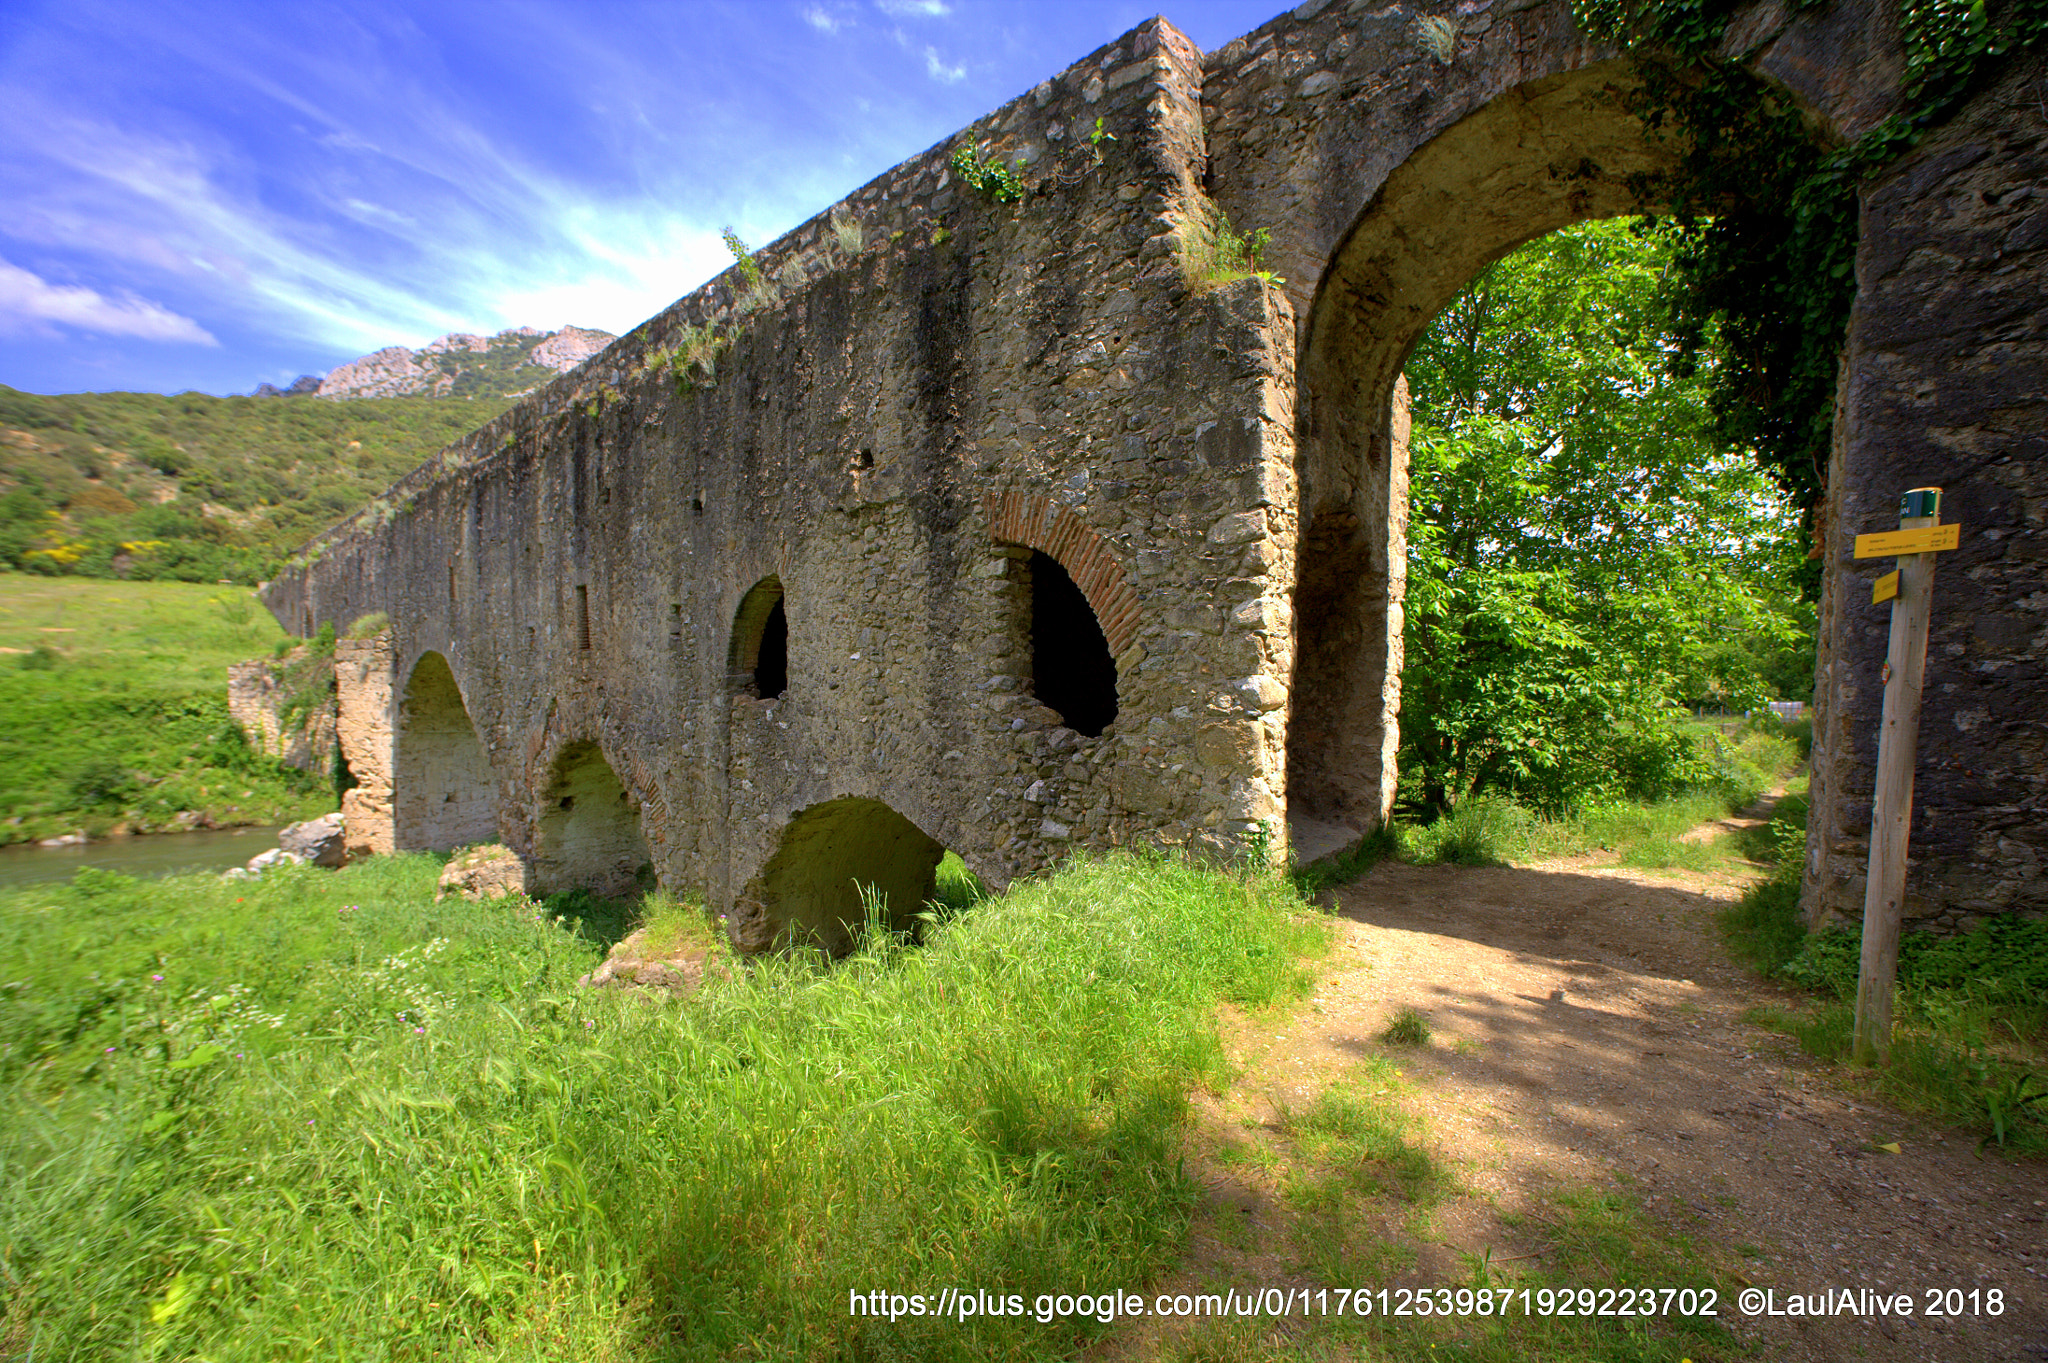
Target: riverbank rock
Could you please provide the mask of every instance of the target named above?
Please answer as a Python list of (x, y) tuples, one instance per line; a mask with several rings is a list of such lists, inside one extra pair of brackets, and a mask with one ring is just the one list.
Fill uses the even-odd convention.
[(279, 847), (268, 850), (253, 857), (241, 868), (232, 868), (222, 876), (226, 879), (252, 878), (279, 866), (302, 864), (308, 859)]
[(346, 862), (344, 825), (341, 813), (332, 813), (318, 818), (286, 826), (279, 831), (279, 850), (317, 866), (331, 868), (341, 867)]
[(41, 840), (36, 845), (43, 848), (58, 848), (82, 845), (90, 841), (83, 832), (75, 832), (68, 834)]
[(440, 876), (435, 897), (439, 899), (454, 894), (470, 900), (483, 900), (509, 895), (524, 895), (528, 890), (527, 865), (517, 854), (501, 844), (487, 844), (464, 850), (451, 859)]

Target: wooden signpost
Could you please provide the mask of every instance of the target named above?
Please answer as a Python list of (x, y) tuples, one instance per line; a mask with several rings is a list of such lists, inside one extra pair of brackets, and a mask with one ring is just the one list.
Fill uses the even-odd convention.
[(1899, 531), (1857, 536), (1856, 559), (1899, 555), (1899, 568), (1877, 580), (1872, 603), (1892, 602), (1892, 613), (1870, 834), (1870, 846), (1852, 1060), (1859, 1064), (1883, 1063), (1889, 1056), (1892, 1007), (1900, 940), (1919, 719), (1936, 552), (1959, 546), (1960, 526), (1938, 524), (1940, 488), (1916, 488), (1901, 499)]

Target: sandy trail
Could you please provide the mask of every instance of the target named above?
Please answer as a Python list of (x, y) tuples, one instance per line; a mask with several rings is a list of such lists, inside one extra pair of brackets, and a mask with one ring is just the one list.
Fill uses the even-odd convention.
[[(1741, 1021), (1745, 1009), (1786, 997), (1730, 962), (1713, 923), (1745, 877), (1601, 869), (1580, 861), (1511, 869), (1387, 864), (1333, 893), (1341, 916), (1332, 965), (1308, 1007), (1281, 1021), (1235, 1022), (1229, 1042), (1242, 1074), (1232, 1091), (1203, 1100), (1189, 1158), (1209, 1192), (1188, 1256), (1173, 1282), (1311, 1285), (1286, 1244), (1284, 1199), (1254, 1171), (1206, 1157), (1286, 1107), (1301, 1107), (1367, 1055), (1400, 1054), (1427, 1118), (1431, 1151), (1454, 1167), (1463, 1186), (1429, 1221), (1402, 1282), (1469, 1282), (1468, 1253), (1541, 1260), (1547, 1251), (1540, 1220), (1507, 1225), (1519, 1211), (1540, 1214), (1547, 1189), (1623, 1187), (1659, 1227), (1691, 1237), (1735, 1283), (1786, 1295), (1844, 1288), (1910, 1293), (1922, 1312), (1927, 1289), (2001, 1290), (2004, 1314), (1946, 1319), (1744, 1319), (1725, 1307), (1732, 1329), (1763, 1358), (1809, 1360), (2048, 1360), (2048, 1170), (1975, 1154), (1975, 1141), (1844, 1095), (1785, 1039)], [(1420, 1052), (1387, 1048), (1378, 1036), (1402, 1006), (1422, 1011), (1434, 1035)], [(1107, 1353), (1141, 1357), (1160, 1351), (1163, 1339), (1138, 1322)]]

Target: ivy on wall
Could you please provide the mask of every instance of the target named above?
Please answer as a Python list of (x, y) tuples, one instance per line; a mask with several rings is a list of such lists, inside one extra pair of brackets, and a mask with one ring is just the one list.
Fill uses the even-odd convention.
[[(1825, 487), (1838, 362), (1854, 297), (1859, 185), (1906, 152), (1994, 78), (2012, 56), (2048, 45), (2048, 0), (1902, 0), (1900, 18), (1907, 63), (1900, 110), (1852, 143), (1830, 147), (1817, 141), (1790, 100), (1748, 68), (1749, 53), (1722, 54), (1723, 39), (1738, 0), (1575, 0), (1575, 14), (1586, 33), (1630, 52), (1643, 79), (1633, 109), (1654, 134), (1668, 130), (1683, 148), (1675, 170), (1637, 182), (1638, 200), (1679, 237), (1668, 297), (1681, 343), (1680, 365), (1690, 367), (1713, 345), (1710, 406), (1719, 437), (1735, 448), (1750, 448), (1810, 516)], [(1825, 0), (1792, 0), (1795, 13), (1820, 8)]]

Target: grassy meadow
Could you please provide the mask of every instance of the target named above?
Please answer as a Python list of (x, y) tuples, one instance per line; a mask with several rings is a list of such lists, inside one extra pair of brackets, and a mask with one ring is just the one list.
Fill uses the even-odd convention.
[(490, 356), (442, 356), (467, 371), (456, 376), (456, 397), (331, 400), (111, 392), (42, 396), (0, 386), (0, 566), (62, 576), (113, 578), (118, 557), (131, 577), (206, 583), (225, 578), (247, 584), (269, 577), (291, 550), (352, 514), (404, 474), (512, 405), (504, 393), (553, 378), (552, 370), (507, 367), (517, 348), (496, 347)]
[(271, 824), (311, 817), (335, 807), (335, 793), (327, 783), (251, 753), (228, 717), (225, 668), (231, 663), (271, 654), (287, 638), (246, 587), (162, 582), (122, 582), (0, 573), (0, 776), (0, 845), (81, 831), (97, 837), (120, 825), (138, 833), (174, 827), (181, 812), (194, 811), (216, 826)]
[(1083, 863), (935, 926), (921, 948), (880, 941), (836, 966), (764, 961), (678, 1004), (574, 987), (618, 928), (497, 904), (429, 903), (437, 860), (409, 856), (229, 883), (205, 876), (144, 883), (87, 871), (68, 885), (0, 899), (0, 1083), (1, 1354), (63, 1359), (608, 1359), (784, 1357), (1025, 1358), (1069, 1355), (1097, 1326), (850, 1316), (849, 1292), (972, 1285), (1026, 1294), (1133, 1287), (1177, 1253), (1194, 1194), (1178, 1160), (1190, 1088), (1220, 1077), (1214, 1006), (1269, 1009), (1299, 995), (1327, 930), (1282, 883), (1129, 858)]

